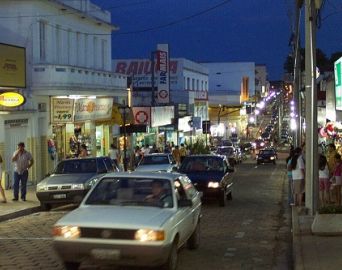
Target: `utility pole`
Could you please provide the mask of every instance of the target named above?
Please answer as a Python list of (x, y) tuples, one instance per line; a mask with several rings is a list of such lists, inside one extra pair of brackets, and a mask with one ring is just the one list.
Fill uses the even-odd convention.
[(156, 52), (154, 51), (152, 52), (151, 53), (151, 95), (152, 95), (151, 99), (152, 107), (155, 107), (156, 103), (155, 96), (155, 54)]
[(314, 0), (305, 0), (305, 83), (306, 105), (306, 130), (305, 151), (306, 149), (305, 158), (305, 204), (309, 211), (309, 215), (314, 215), (317, 209), (318, 177), (318, 140), (317, 109), (317, 100), (316, 77), (316, 12), (317, 12)]

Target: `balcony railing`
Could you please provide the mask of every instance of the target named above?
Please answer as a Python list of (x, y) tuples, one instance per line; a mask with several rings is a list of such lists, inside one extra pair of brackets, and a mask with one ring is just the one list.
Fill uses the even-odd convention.
[(93, 89), (92, 90), (100, 89), (111, 90), (126, 90), (127, 86), (127, 77), (121, 74), (109, 72), (72, 66), (64, 65), (42, 64), (37, 64), (33, 66), (32, 75), (32, 85), (33, 89), (38, 88), (54, 89), (58, 90), (58, 88), (78, 88), (81, 90)]

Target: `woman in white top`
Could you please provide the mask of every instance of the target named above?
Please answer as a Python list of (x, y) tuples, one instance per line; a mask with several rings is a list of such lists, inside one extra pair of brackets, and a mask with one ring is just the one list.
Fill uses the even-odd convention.
[(2, 163), (3, 161), (1, 155), (0, 156), (0, 193), (3, 199), (1, 202), (3, 203), (7, 203), (7, 200), (5, 195), (4, 190), (2, 187), (2, 182), (1, 184), (2, 180), (1, 182), (2, 178)]
[(331, 201), (330, 196), (330, 186), (329, 175), (329, 171), (326, 158), (324, 155), (320, 155), (319, 158), (319, 190), (320, 206), (324, 206)]
[(299, 147), (295, 149), (295, 153), (292, 159), (291, 160), (292, 178), (293, 182), (293, 186), (294, 200), (295, 206), (302, 206), (302, 202), (305, 184), (304, 182), (305, 172), (305, 168), (304, 161), (302, 155), (302, 151)]

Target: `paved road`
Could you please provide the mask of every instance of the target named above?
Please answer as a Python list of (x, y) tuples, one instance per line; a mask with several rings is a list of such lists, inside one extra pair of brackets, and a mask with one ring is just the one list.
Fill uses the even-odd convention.
[[(267, 164), (256, 167), (254, 161), (248, 161), (238, 166), (236, 174), (236, 184), (233, 196), (233, 200), (228, 202), (225, 208), (218, 207), (216, 203), (206, 203), (203, 208), (203, 218), (201, 226), (202, 231), (201, 246), (197, 251), (191, 251), (184, 248), (180, 253), (179, 270), (234, 269), (291, 269), (290, 248), (290, 233), (288, 216), (284, 193), (286, 186), (284, 179), (285, 172), (280, 162), (276, 166)], [(65, 214), (66, 210), (60, 211), (43, 212), (5, 222), (0, 223), (0, 269), (63, 269), (62, 265), (52, 249), (51, 232), (51, 227), (58, 218)], [(95, 266), (83, 265), (81, 269), (100, 269)]]

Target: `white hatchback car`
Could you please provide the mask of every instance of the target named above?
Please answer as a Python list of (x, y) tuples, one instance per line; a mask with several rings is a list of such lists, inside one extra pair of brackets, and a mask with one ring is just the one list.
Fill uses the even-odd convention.
[(154, 172), (172, 172), (177, 166), (172, 154), (166, 153), (152, 153), (154, 154), (150, 154), (144, 155), (144, 156), (139, 163), (135, 171)]
[(186, 243), (190, 249), (195, 249), (199, 246), (200, 236), (201, 202), (200, 195), (187, 176), (176, 173), (153, 173), (135, 172), (125, 173), (107, 174), (97, 182), (81, 203), (80, 207), (64, 216), (53, 227), (54, 243), (54, 248), (63, 261), (66, 269), (77, 269), (84, 260), (92, 260), (99, 264), (141, 266), (161, 266), (165, 269), (177, 269), (177, 250)]

